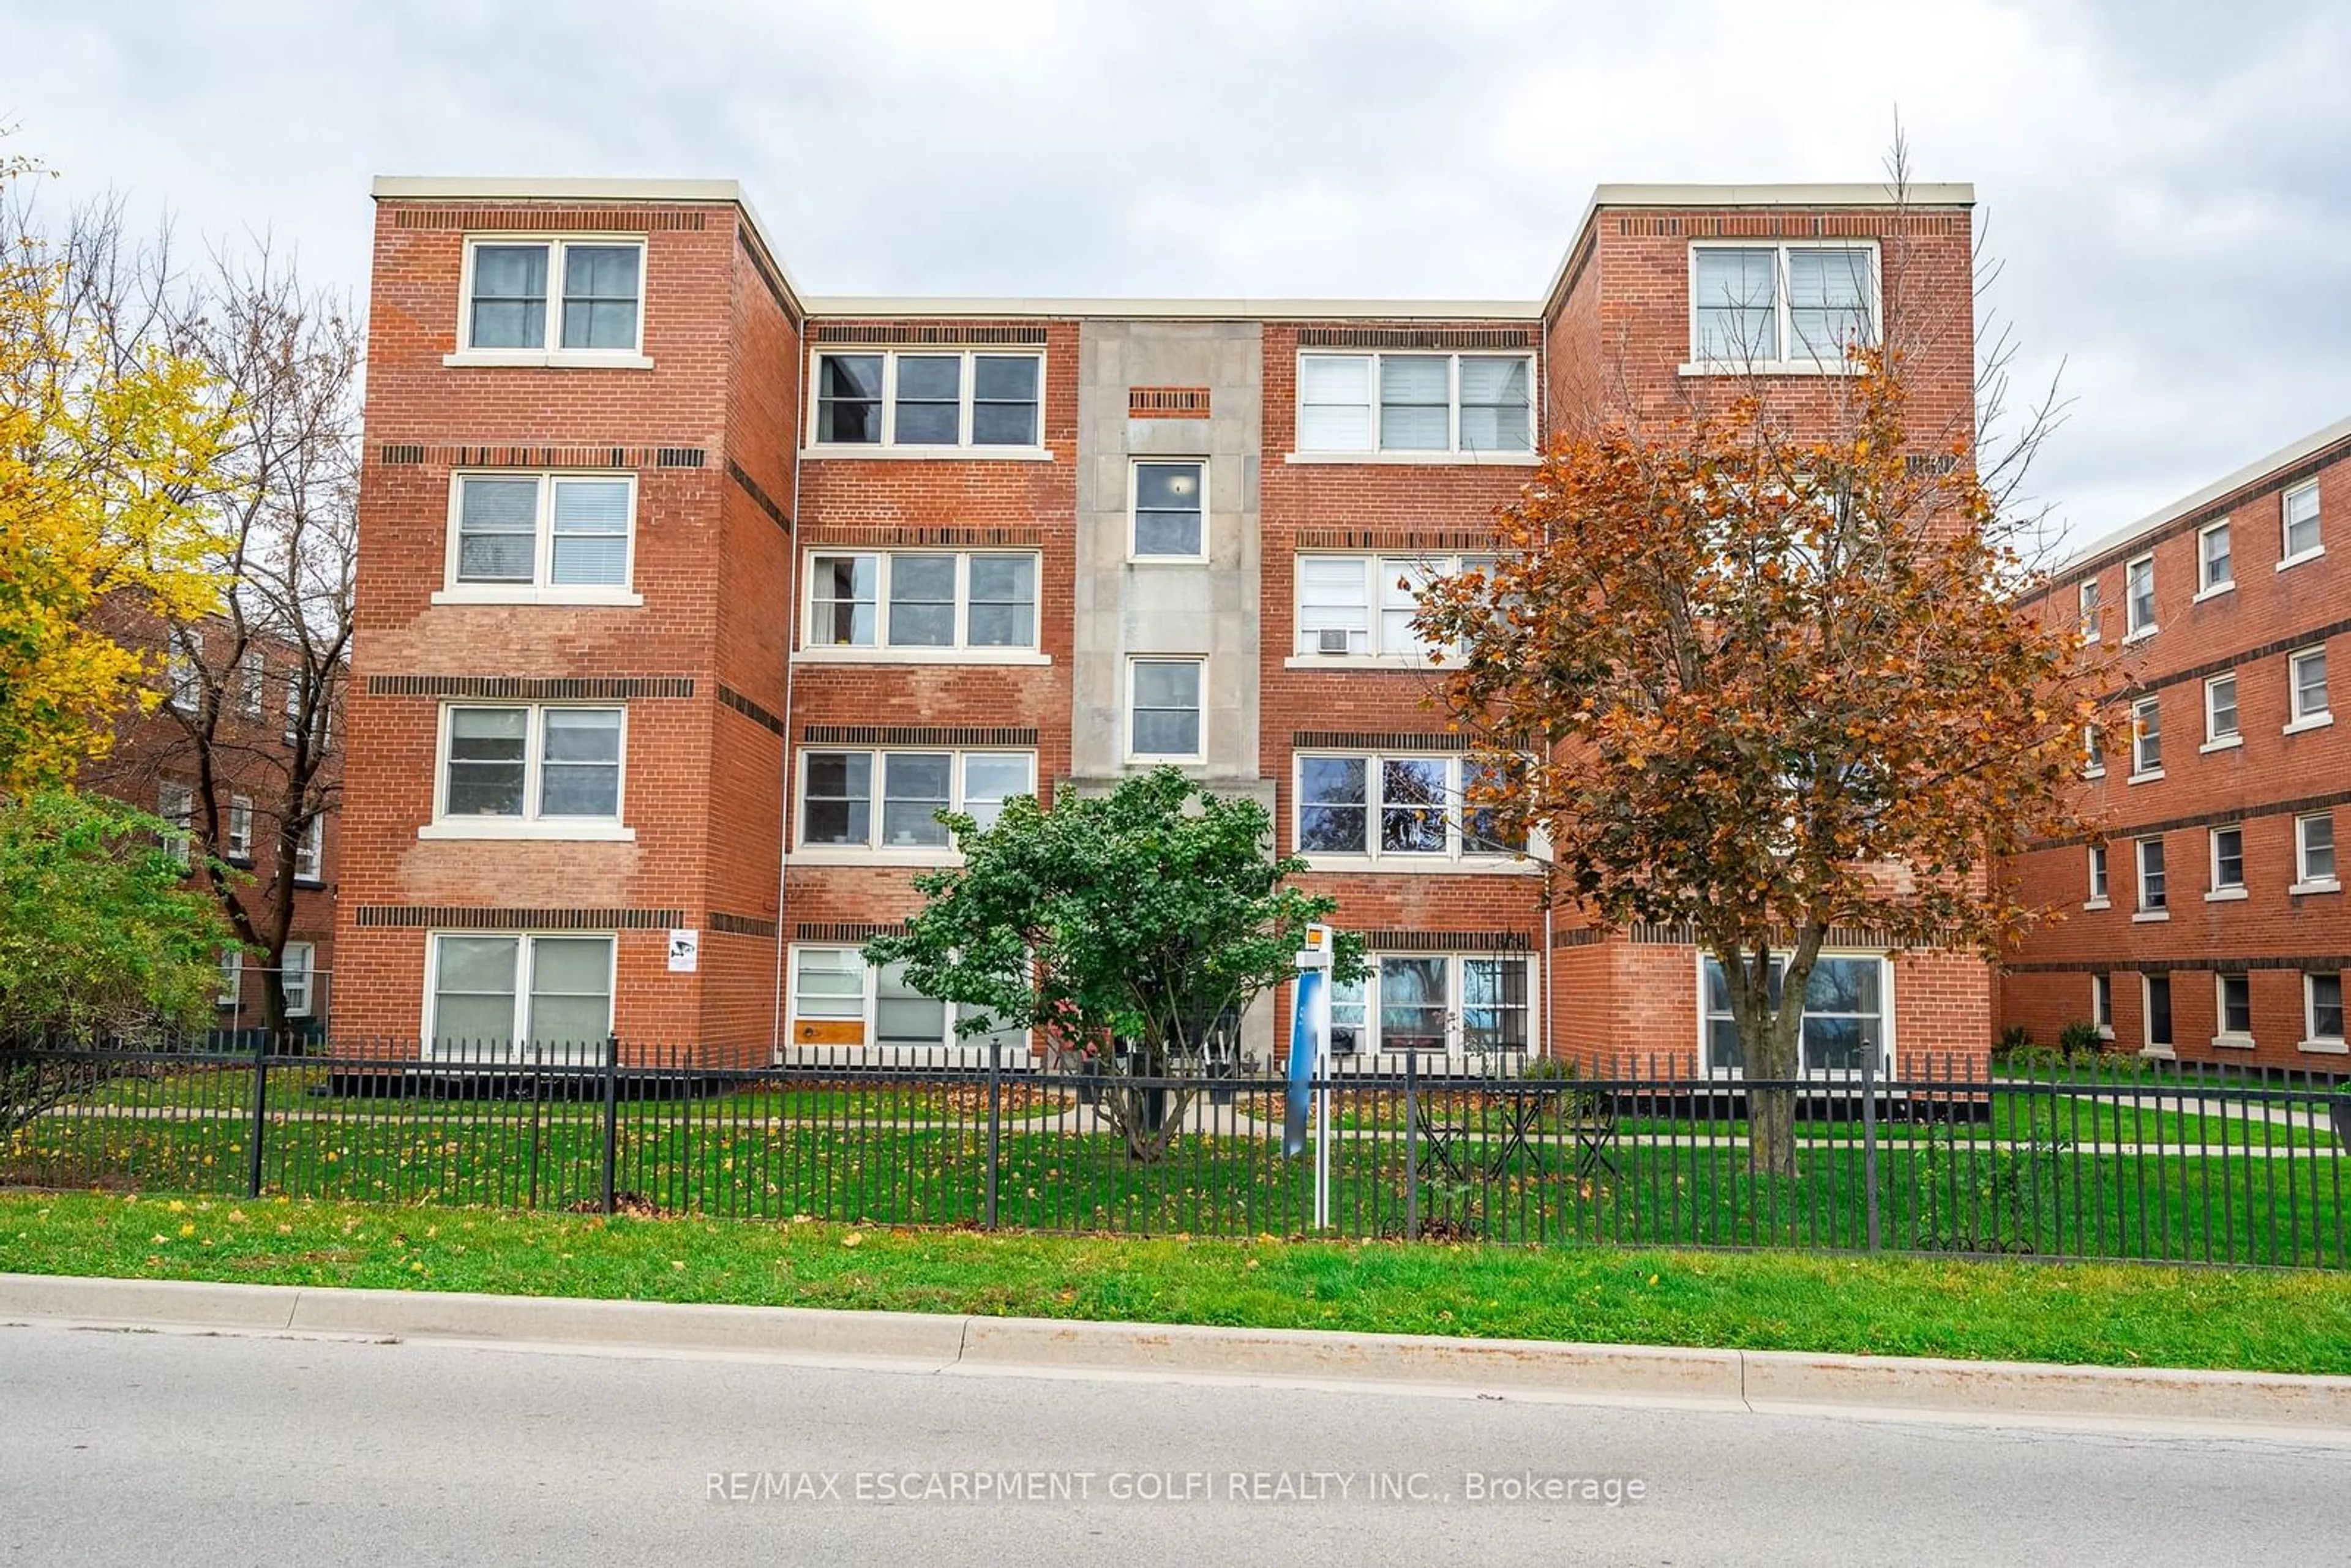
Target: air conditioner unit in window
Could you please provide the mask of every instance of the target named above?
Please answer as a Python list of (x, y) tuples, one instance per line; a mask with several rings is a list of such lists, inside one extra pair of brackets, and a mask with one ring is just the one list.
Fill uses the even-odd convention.
[(1343, 627), (1327, 627), (1317, 630), (1317, 653), (1327, 655), (1343, 655), (1350, 651), (1350, 632)]

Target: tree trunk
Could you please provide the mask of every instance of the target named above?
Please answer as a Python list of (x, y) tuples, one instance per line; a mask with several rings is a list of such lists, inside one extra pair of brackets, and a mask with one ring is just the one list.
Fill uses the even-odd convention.
[[(1795, 1137), (1796, 1089), (1788, 1086), (1800, 1076), (1803, 985), (1811, 966), (1804, 943), (1789, 956), (1787, 973), (1776, 1002), (1773, 996), (1771, 947), (1767, 939), (1747, 950), (1727, 944), (1717, 945), (1718, 961), (1723, 963), (1730, 1007), (1740, 1041), (1747, 1090), (1750, 1169), (1753, 1174), (1791, 1178), (1799, 1175)], [(1758, 1087), (1774, 1082), (1783, 1087)]]

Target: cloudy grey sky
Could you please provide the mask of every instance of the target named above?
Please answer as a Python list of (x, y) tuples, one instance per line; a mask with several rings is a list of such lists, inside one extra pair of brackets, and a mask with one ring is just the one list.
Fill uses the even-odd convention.
[(298, 246), (307, 273), (364, 292), (371, 175), (390, 173), (729, 176), (743, 181), (800, 284), (812, 292), (1525, 297), (1540, 292), (1597, 183), (1876, 180), (1897, 104), (1923, 179), (1971, 179), (2002, 275), (1986, 300), (2022, 343), (2028, 380), (2064, 363), (2074, 412), (2034, 477), (2079, 541), (2105, 532), (2351, 411), (2351, 13), (2344, 0), (1193, 0), (1183, 5), (1122, 0), (683, 0), (520, 5), (485, 0), (1, 0), (0, 117), (78, 193), (112, 185), (214, 241), (264, 228)]

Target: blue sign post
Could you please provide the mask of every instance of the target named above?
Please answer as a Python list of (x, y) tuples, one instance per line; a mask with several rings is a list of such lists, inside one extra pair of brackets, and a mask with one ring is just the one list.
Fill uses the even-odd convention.
[(1284, 1155), (1294, 1159), (1306, 1152), (1312, 1082), (1320, 1063), (1321, 1047), (1314, 1023), (1321, 1012), (1320, 997), (1327, 982), (1327, 972), (1302, 968), (1296, 977), (1292, 1035), (1289, 1051), (1284, 1145)]
[(1289, 1063), (1283, 1147), (1285, 1156), (1294, 1158), (1305, 1153), (1310, 1112), (1313, 1113), (1315, 1155), (1314, 1225), (1319, 1230), (1329, 1224), (1329, 1133), (1328, 1046), (1330, 1034), (1332, 935), (1330, 926), (1317, 925), (1307, 927), (1304, 945), (1295, 956), (1298, 971)]

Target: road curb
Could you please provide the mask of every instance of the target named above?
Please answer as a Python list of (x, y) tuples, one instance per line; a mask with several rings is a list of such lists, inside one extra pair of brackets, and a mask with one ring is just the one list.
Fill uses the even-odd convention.
[(67, 1325), (432, 1339), (780, 1356), (820, 1362), (972, 1374), (1125, 1375), (1384, 1386), (1538, 1397), (1629, 1399), (1794, 1414), (1836, 1409), (1980, 1418), (2123, 1420), (2351, 1433), (2351, 1377), (1961, 1361), (849, 1311), (0, 1274), (0, 1320)]

